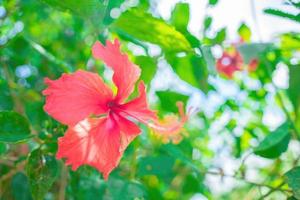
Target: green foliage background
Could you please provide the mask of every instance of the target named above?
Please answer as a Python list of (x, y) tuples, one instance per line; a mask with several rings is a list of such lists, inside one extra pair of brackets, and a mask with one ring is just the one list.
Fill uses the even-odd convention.
[[(200, 194), (203, 199), (300, 199), (299, 141), (300, 137), (300, 69), (299, 64), (300, 36), (298, 32), (283, 33), (276, 36), (273, 43), (251, 43), (251, 29), (243, 23), (237, 31), (245, 43), (236, 45), (247, 65), (252, 59), (258, 59), (258, 68), (253, 72), (239, 72), (231, 81), (216, 72), (215, 65), (216, 61), (211, 49), (216, 46), (226, 48), (226, 26), (212, 36), (208, 34), (214, 19), (210, 16), (206, 16), (203, 22), (203, 33), (197, 37), (188, 31), (189, 14), (189, 3), (178, 3), (173, 10), (170, 20), (166, 21), (152, 14), (148, 0), (140, 0), (138, 4), (133, 5), (123, 0), (39, 0), (0, 0), (4, 14), (0, 16), (0, 200), (81, 199), (79, 200), (104, 199), (126, 200), (131, 199), (190, 199)], [(192, 88), (206, 96), (220, 93), (218, 86), (209, 80), (213, 78), (232, 84), (247, 96), (242, 102), (234, 97), (225, 97), (223, 103), (212, 113), (206, 113), (200, 108), (185, 127), (189, 135), (178, 144), (164, 143), (151, 135), (148, 129), (141, 125), (144, 133), (130, 144), (119, 165), (110, 176), (108, 181), (104, 181), (99, 173), (91, 167), (83, 166), (76, 171), (72, 171), (59, 160), (54, 159), (57, 148), (57, 138), (62, 136), (66, 128), (51, 118), (43, 111), (44, 99), (40, 92), (45, 88), (43, 80), (46, 76), (54, 79), (60, 77), (62, 73), (70, 73), (80, 69), (92, 71), (104, 76), (105, 66), (91, 58), (91, 45), (97, 40), (103, 41), (119, 37), (123, 48), (130, 56), (131, 60), (140, 66), (142, 70), (141, 78), (151, 89), (151, 82), (157, 72), (159, 62), (166, 61), (177, 76)], [(162, 114), (177, 112), (175, 105), (176, 101), (189, 102), (190, 96), (173, 88), (166, 91), (155, 91), (156, 100), (151, 106), (156, 108)], [(229, 173), (220, 165), (216, 165), (216, 159), (223, 157), (209, 146), (217, 139), (211, 130), (220, 122), (217, 135), (223, 138), (222, 144), (236, 164), (236, 170)], [(284, 114), (285, 121), (274, 130), (263, 124), (263, 116), (269, 103), (271, 96)], [(285, 89), (279, 88), (273, 83), (272, 76), (277, 67), (283, 64), (289, 68), (289, 87)], [(223, 187), (227, 188), (225, 178), (235, 182), (235, 186), (222, 193), (216, 193), (207, 178), (212, 176), (218, 178)], [(299, 15), (270, 8), (265, 10), (265, 14), (300, 22)], [(246, 163), (250, 156), (269, 163), (263, 167), (255, 166), (258, 175), (255, 180), (249, 178), (249, 172), (252, 168)], [(254, 89), (245, 84), (248, 79), (259, 81), (260, 87)], [(136, 55), (130, 51), (130, 45), (143, 50), (144, 55)], [(240, 124), (244, 112), (251, 112), (251, 118)], [(159, 48), (159, 53), (153, 57), (150, 50), (153, 45)], [(299, 10), (300, 4), (291, 0), (287, 4)], [(208, 0), (207, 6), (216, 6), (218, 0)], [(229, 114), (229, 121), (221, 120)], [(242, 134), (234, 134), (237, 127)]]

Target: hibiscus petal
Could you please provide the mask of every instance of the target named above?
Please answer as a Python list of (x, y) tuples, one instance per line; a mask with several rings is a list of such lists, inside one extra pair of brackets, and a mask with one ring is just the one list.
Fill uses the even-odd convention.
[(115, 121), (118, 122), (118, 125), (120, 129), (121, 143), (120, 151), (124, 151), (127, 147), (135, 138), (135, 137), (139, 135), (141, 131), (139, 127), (136, 124), (129, 120), (117, 114), (114, 114), (113, 112), (112, 116)]
[(161, 138), (165, 142), (173, 141), (171, 142), (178, 143), (182, 139), (182, 135), (186, 133), (183, 127), (188, 119), (188, 115), (184, 112), (184, 106), (182, 102), (178, 102), (177, 104), (179, 111), (179, 116), (174, 114), (165, 116), (162, 120), (159, 120), (156, 115), (156, 112), (149, 109), (146, 97), (146, 92), (144, 83), (141, 81), (139, 85), (139, 91), (140, 95), (136, 98), (129, 102), (118, 106), (117, 110), (120, 115), (124, 116), (128, 116), (132, 117), (141, 122), (147, 125), (157, 137)]
[(141, 121), (145, 123), (146, 122), (150, 120), (155, 120), (157, 119), (156, 112), (149, 109), (149, 107), (147, 101), (145, 85), (144, 84), (142, 80), (139, 84), (138, 88), (139, 90), (139, 96), (129, 102), (119, 106), (119, 107), (124, 113)]
[(120, 45), (118, 40), (116, 39), (113, 44), (109, 41), (106, 42), (106, 46), (104, 46), (98, 41), (93, 45), (92, 50), (93, 55), (96, 59), (100, 59), (104, 61), (107, 65), (113, 69), (114, 73), (113, 77), (113, 81), (117, 87), (118, 91), (116, 97), (116, 102), (121, 103), (131, 94), (134, 89), (134, 86), (140, 75), (140, 70), (138, 66), (129, 61), (127, 54), (122, 54), (120, 50)]
[(46, 103), (44, 107), (45, 111), (54, 118), (62, 123), (69, 125), (74, 125), (85, 118), (92, 114), (96, 115), (105, 113), (108, 109), (107, 104), (113, 97), (112, 91), (106, 86), (101, 77), (94, 73), (79, 70), (72, 74), (63, 74), (59, 79), (55, 80), (45, 79), (45, 82), (49, 87), (42, 92), (46, 97)]
[(107, 118), (95, 119), (90, 118), (82, 121), (75, 126), (68, 129), (64, 137), (59, 138), (58, 147), (58, 151), (56, 156), (58, 159), (62, 158), (66, 158), (66, 165), (72, 165), (72, 169), (75, 170), (80, 166), (85, 164), (94, 167), (103, 173), (104, 178), (106, 181), (111, 171), (118, 165), (123, 152), (131, 141), (140, 133), (140, 129), (136, 125), (124, 118), (114, 115), (115, 116), (110, 115)]
[(172, 142), (176, 144), (180, 142), (183, 137), (183, 135), (187, 135), (187, 133), (184, 128), (184, 125), (188, 119), (188, 118), (190, 114), (191, 113), (185, 114), (184, 110), (184, 106), (182, 102), (177, 102), (177, 106), (179, 111), (179, 116), (173, 114), (165, 116), (162, 120), (157, 120), (153, 122), (155, 123), (148, 123), (148, 125), (151, 129), (154, 134), (155, 135), (159, 138), (161, 138), (165, 143), (170, 142)]

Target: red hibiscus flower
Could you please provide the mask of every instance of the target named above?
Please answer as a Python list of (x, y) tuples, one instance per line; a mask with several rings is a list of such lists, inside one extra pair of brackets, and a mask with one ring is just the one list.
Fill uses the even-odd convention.
[(218, 59), (216, 64), (216, 68), (218, 72), (224, 75), (228, 78), (233, 78), (233, 74), (237, 71), (241, 71), (243, 66), (243, 60), (239, 52), (238, 51), (234, 51), (233, 53), (224, 52), (221, 58)]
[(175, 118), (164, 120), (170, 122), (167, 124), (159, 122), (155, 112), (149, 109), (146, 97), (145, 84), (141, 81), (138, 86), (139, 96), (128, 102), (125, 101), (133, 91), (136, 83), (140, 75), (140, 71), (139, 67), (129, 61), (127, 55), (121, 53), (118, 39), (113, 43), (108, 41), (104, 47), (100, 42), (96, 42), (92, 48), (93, 57), (103, 60), (114, 72), (112, 80), (117, 88), (117, 93), (113, 94), (112, 90), (103, 82), (102, 78), (95, 73), (79, 70), (72, 74), (64, 74), (57, 80), (44, 79), (48, 87), (42, 92), (46, 97), (46, 102), (44, 109), (47, 113), (60, 122), (69, 126), (63, 137), (59, 138), (58, 145), (57, 159), (66, 158), (66, 164), (71, 165), (73, 170), (84, 164), (92, 166), (102, 172), (104, 179), (107, 179), (110, 173), (118, 164), (126, 148), (135, 137), (140, 134), (141, 130), (133, 121), (139, 121), (149, 126), (156, 134), (160, 134), (166, 136), (179, 134), (188, 117), (183, 113), (183, 104), (179, 105), (181, 119)]
[(258, 60), (257, 59), (253, 59), (249, 62), (248, 66), (248, 70), (249, 72), (253, 72), (256, 71), (256, 70), (258, 66)]

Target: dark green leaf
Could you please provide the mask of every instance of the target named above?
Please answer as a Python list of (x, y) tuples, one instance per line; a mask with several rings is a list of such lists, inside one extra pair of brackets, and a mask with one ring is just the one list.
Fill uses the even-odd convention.
[(173, 173), (172, 169), (175, 162), (175, 159), (171, 157), (162, 155), (163, 156), (149, 157), (144, 157), (139, 160), (138, 173), (140, 176), (149, 175), (156, 175), (160, 177), (164, 177), (167, 178), (173, 175)]
[(226, 32), (227, 34), (226, 28), (222, 28), (221, 30), (217, 32), (217, 34), (214, 39), (214, 42), (217, 44), (221, 44), (226, 38)]
[(147, 199), (146, 197), (146, 193), (144, 188), (143, 185), (140, 184), (135, 182), (132, 182), (118, 178), (113, 177), (108, 179), (108, 186), (110, 194), (113, 198), (114, 199), (130, 200), (135, 199)]
[(25, 118), (21, 115), (18, 113), (11, 111), (3, 111), (1, 112), (0, 113), (0, 142), (11, 142), (15, 143), (17, 142), (21, 142), (32, 137), (32, 135), (30, 135), (30, 130), (29, 125), (26, 118)]
[(206, 45), (212, 46), (218, 44), (222, 44), (226, 38), (226, 34), (227, 34), (226, 28), (221, 28), (223, 29), (219, 30), (213, 38), (207, 37), (205, 37), (203, 43)]
[(290, 99), (292, 103), (294, 106), (295, 111), (298, 115), (298, 113), (300, 102), (300, 86), (299, 88), (300, 82), (300, 66), (298, 65), (291, 65), (289, 71), (289, 87), (287, 91)]
[(189, 97), (181, 94), (169, 91), (157, 91), (156, 93), (159, 98), (161, 105), (162, 109), (166, 110), (164, 111), (174, 112), (174, 113), (178, 112), (178, 109), (176, 105), (176, 102), (180, 101), (184, 103), (186, 106), (186, 103)]
[(280, 156), (281, 154), (287, 150), (289, 142), (291, 137), (289, 129), (289, 123), (286, 122), (274, 131), (267, 135), (265, 139), (259, 144), (259, 146), (254, 149), (254, 153), (263, 157), (268, 158), (276, 158)]
[[(89, 166), (79, 167), (77, 171), (70, 171), (70, 176), (68, 180), (68, 187), (66, 191), (66, 199), (70, 199), (74, 197), (76, 197), (76, 199), (83, 200), (102, 199), (104, 194), (107, 187), (106, 183), (102, 178), (99, 172), (95, 169)], [(64, 173), (63, 171), (60, 173)], [(109, 181), (111, 177), (112, 176), (110, 176)]]
[(289, 186), (293, 191), (294, 195), (296, 199), (300, 199), (300, 167), (296, 167), (292, 169), (285, 174), (286, 178), (287, 178), (287, 182)]
[(13, 107), (13, 100), (10, 93), (8, 84), (7, 83), (4, 79), (0, 78), (0, 111), (3, 110), (11, 110)]
[(268, 8), (270, 9), (265, 9), (264, 12), (268, 14), (276, 16), (285, 18), (298, 22), (300, 22), (300, 15), (296, 15), (289, 13), (287, 13), (287, 12), (275, 9)]
[(20, 172), (13, 176), (11, 184), (12, 192), (13, 195), (16, 200), (32, 200), (32, 198), (29, 187), (28, 179), (25, 174), (24, 174)]
[(297, 198), (293, 196), (289, 197), (288, 196), (287, 200), (297, 200)]
[(31, 192), (35, 200), (42, 200), (56, 179), (59, 171), (58, 164), (56, 160), (53, 156), (45, 155), (43, 153), (40, 149), (37, 149), (32, 152), (31, 153), (28, 159), (28, 162), (26, 170), (29, 180)]
[(211, 16), (207, 16), (205, 19), (204, 24), (204, 29), (207, 30), (211, 27), (212, 21), (213, 20)]
[[(132, 9), (125, 12), (114, 22), (112, 26), (112, 30), (116, 31), (117, 33), (124, 32), (135, 37), (140, 40), (152, 43), (159, 45), (164, 49), (168, 51), (176, 51), (174, 52), (183, 51), (190, 51), (191, 47), (189, 43), (185, 37), (172, 26), (169, 25), (162, 20), (157, 18), (154, 18), (151, 14), (147, 13), (143, 10), (139, 9)], [(148, 28), (151, 27), (151, 30)]]
[(48, 117), (44, 111), (43, 108), (44, 102), (31, 102), (33, 101), (26, 103), (25, 107), (25, 111), (28, 118), (31, 124), (37, 129), (41, 128), (44, 124), (43, 125), (44, 121), (48, 119)]
[(218, 2), (218, 0), (209, 0), (209, 5), (216, 5)]
[(167, 144), (163, 146), (162, 145), (162, 149), (169, 155), (175, 159), (178, 159), (188, 166), (192, 168), (195, 172), (199, 172), (198, 166), (195, 165), (191, 160), (191, 158), (187, 157), (184, 153), (178, 146), (178, 145)]
[(117, 8), (125, 1), (123, 0), (111, 0), (113, 1), (108, 1), (108, 4), (106, 9), (106, 13), (104, 19), (104, 23), (106, 24), (110, 24), (113, 20), (113, 18), (111, 18), (111, 13), (110, 11), (115, 8)]
[(199, 177), (195, 177), (191, 175), (187, 175), (189, 176), (186, 176), (184, 181), (183, 184), (183, 192), (185, 193), (189, 193), (193, 194), (194, 193), (199, 192), (200, 188), (200, 184), (198, 179), (197, 178)]
[(7, 148), (7, 144), (0, 142), (0, 157), (1, 155), (6, 153), (8, 146)]
[(290, 3), (295, 7), (299, 9), (300, 7), (300, 2), (296, 0), (288, 0), (289, 4)]

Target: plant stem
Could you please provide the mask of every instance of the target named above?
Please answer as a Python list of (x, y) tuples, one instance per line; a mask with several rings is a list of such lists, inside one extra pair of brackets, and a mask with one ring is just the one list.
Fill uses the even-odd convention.
[[(263, 200), (264, 199), (268, 196), (272, 194), (274, 192), (280, 190), (280, 189), (285, 183), (286, 182), (282, 182), (282, 183), (277, 186), (278, 187), (272, 188), (268, 191), (270, 192), (268, 192), (264, 195), (259, 198), (259, 200)], [(293, 191), (288, 191), (291, 192)]]
[(274, 84), (272, 77), (271, 66), (269, 62), (265, 59), (262, 59), (263, 62), (266, 66), (267, 72), (270, 79), (271, 83), (275, 90), (275, 94), (279, 102), (280, 106), (285, 114), (288, 120), (292, 126), (296, 134), (293, 134), (293, 135), (296, 139), (300, 140), (300, 133), (296, 126), (294, 121), (291, 116), (287, 108), (285, 107), (282, 96), (281, 95), (279, 92), (279, 88)]
[(255, 0), (250, 0), (251, 12), (252, 18), (254, 22), (255, 28), (257, 32), (258, 40), (260, 42), (262, 42), (262, 38), (260, 29), (257, 18), (256, 11)]
[(6, 174), (2, 176), (1, 175), (0, 182), (1, 183), (2, 183), (6, 180), (10, 178), (12, 176), (17, 172), (23, 169), (24, 169), (25, 165), (27, 161), (28, 160), (25, 160), (21, 162), (16, 165), (15, 169), (9, 170), (11, 171)]
[(12, 98), (14, 105), (14, 110), (19, 113), (24, 114), (24, 108), (22, 104), (22, 100), (18, 97), (17, 93), (13, 90), (11, 89), (14, 89), (18, 87), (18, 86), (14, 81), (12, 77), (8, 67), (6, 63), (4, 61), (3, 63), (3, 69), (4, 75), (8, 84), (8, 89), (12, 97)]
[(55, 64), (56, 64), (61, 67), (64, 72), (72, 72), (73, 70), (72, 66), (67, 63), (66, 62), (61, 60), (57, 58), (52, 54), (45, 49), (44, 47), (37, 43), (29, 39), (24, 37), (24, 40), (28, 42), (30, 45), (30, 46), (47, 59)]
[(65, 192), (67, 184), (68, 178), (68, 170), (67, 168), (63, 163), (62, 168), (61, 175), (60, 184), (58, 196), (58, 200), (65, 200)]
[(276, 187), (269, 185), (261, 183), (254, 182), (246, 179), (242, 177), (236, 176), (238, 175), (231, 175), (222, 173), (224, 172), (212, 171), (207, 171), (206, 173), (208, 174), (222, 176), (220, 177), (225, 177), (232, 178), (245, 182), (245, 183), (260, 187), (266, 187), (270, 189), (275, 191), (278, 190), (276, 191), (288, 192), (292, 192), (292, 191), (288, 189), (284, 189), (280, 188), (284, 185), (284, 182), (280, 185)]

